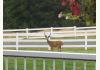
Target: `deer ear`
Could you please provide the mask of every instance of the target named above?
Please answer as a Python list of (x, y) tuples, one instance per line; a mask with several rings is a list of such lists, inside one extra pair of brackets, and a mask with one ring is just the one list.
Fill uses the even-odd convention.
[(51, 35), (51, 32), (48, 37), (48, 39)]
[(47, 39), (47, 36), (45, 32), (44, 31), (44, 35)]

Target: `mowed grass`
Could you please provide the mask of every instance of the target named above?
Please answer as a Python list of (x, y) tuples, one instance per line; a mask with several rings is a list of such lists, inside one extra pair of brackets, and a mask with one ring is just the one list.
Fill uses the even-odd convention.
[[(80, 47), (74, 48), (76, 47), (72, 47), (70, 48), (63, 48), (62, 47), (61, 52), (72, 52), (85, 53), (96, 53), (96, 48), (94, 47), (88, 47), (86, 51), (84, 47)], [(51, 51), (47, 49), (49, 48), (34, 47), (35, 48), (30, 47), (19, 47), (19, 50), (23, 50), (36, 51)], [(11, 50), (16, 50), (16, 48), (14, 47), (8, 47), (10, 48), (5, 47), (2, 49), (8, 50), (6, 49)], [(54, 51), (57, 51), (57, 48), (54, 48)]]
[[(73, 64), (75, 61), (76, 65), (76, 70), (84, 70), (84, 64), (86, 61), (87, 70), (95, 70), (95, 61), (91, 61), (77, 60), (65, 60), (66, 68), (65, 70), (73, 70)], [(36, 69), (39, 70), (43, 70), (43, 58), (30, 58), (26, 58), (27, 62), (26, 60), (26, 69), (29, 70), (33, 70), (34, 66), (33, 65), (33, 60), (35, 59), (36, 61)], [(96, 53), (96, 48), (95, 48), (91, 47), (93, 48), (88, 48), (87, 52), (86, 50), (85, 52), (84, 48), (62, 48), (62, 51), (65, 52), (73, 52), (77, 53), (75, 52), (82, 53)], [(8, 63), (9, 67), (8, 65), (8, 70), (14, 70), (14, 61), (15, 57), (5, 57), (4, 56), (4, 61), (5, 59), (8, 58)], [(18, 69), (19, 70), (24, 70), (24, 57), (17, 57), (17, 61), (18, 65), (17, 63), (18, 67), (17, 65)], [(46, 70), (53, 70), (53, 61), (54, 60), (50, 59), (45, 58), (46, 64)], [(63, 59), (56, 59), (55, 64), (56, 62), (55, 67), (56, 65), (56, 70), (62, 70), (63, 66)], [(19, 48), (19, 50), (28, 50), (33, 51), (31, 50), (35, 51), (33, 50), (38, 51), (48, 51), (48, 48)], [(15, 50), (15, 48), (3, 48), (6, 49), (11, 49)], [(5, 70), (5, 60), (4, 63), (3, 67), (4, 65), (4, 70)], [(55, 50), (56, 52), (56, 49)]]
[[(71, 37), (58, 37), (54, 38), (56, 37), (51, 37), (51, 39), (85, 39), (85, 36), (78, 36), (74, 37), (75, 36)], [(44, 38), (34, 38), (37, 37), (42, 37), (40, 36), (28, 36), (28, 38), (25, 36), (19, 36), (19, 38), (26, 39), (26, 40), (29, 39), (33, 40), (32, 39), (34, 40), (35, 39), (46, 39)], [(89, 36), (86, 38), (91, 39), (96, 39), (96, 36)], [(17, 38), (14, 36), (5, 36), (2, 38)]]

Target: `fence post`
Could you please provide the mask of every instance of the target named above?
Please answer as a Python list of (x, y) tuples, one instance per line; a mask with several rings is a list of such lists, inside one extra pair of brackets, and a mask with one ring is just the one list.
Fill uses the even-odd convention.
[(55, 59), (53, 59), (53, 67), (52, 65), (53, 69), (51, 70), (55, 70)]
[(87, 31), (85, 31), (85, 50), (87, 50), (87, 41), (88, 43), (87, 38)]
[(43, 70), (47, 70), (46, 69), (45, 58), (44, 60), (43, 58)]
[(51, 33), (50, 31), (51, 35), (52, 37), (53, 31), (53, 27), (51, 27)]
[(5, 61), (5, 70), (8, 70), (8, 58), (6, 56)]
[(76, 70), (76, 62), (73, 62), (73, 70)]
[(28, 38), (28, 32), (29, 34), (28, 29), (27, 27), (26, 30), (26, 36), (27, 34), (26, 38)]
[(86, 62), (84, 62), (84, 70), (86, 70)]
[(33, 59), (33, 70), (36, 70), (36, 59)]
[(17, 57), (15, 57), (14, 62), (15, 62), (14, 67), (15, 69), (13, 70), (17, 70)]
[(16, 34), (16, 50), (18, 50), (19, 44), (19, 36), (17, 32)]
[(95, 64), (95, 70), (96, 70), (96, 62)]
[(67, 70), (65, 68), (65, 60), (63, 60), (63, 70)]
[(76, 26), (74, 26), (74, 31), (75, 37), (76, 39)]
[(26, 70), (26, 57), (24, 57), (24, 70)]

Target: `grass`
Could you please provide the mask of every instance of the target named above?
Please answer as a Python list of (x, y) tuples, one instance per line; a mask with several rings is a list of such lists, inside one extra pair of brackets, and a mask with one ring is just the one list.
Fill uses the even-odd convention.
[[(73, 62), (77, 63), (76, 64), (76, 70), (84, 70), (84, 62), (88, 63), (87, 64), (86, 67), (87, 65), (87, 70), (95, 70), (95, 61), (90, 61), (76, 60), (65, 60), (66, 68), (66, 70), (73, 70)], [(33, 70), (33, 59), (37, 60), (36, 61), (36, 64), (37, 70), (43, 70), (43, 58), (26, 58), (27, 62), (26, 68), (28, 69), (26, 70)], [(62, 51), (67, 52), (75, 52), (86, 53), (84, 52), (91, 53), (96, 53), (96, 48), (91, 48), (93, 47), (89, 48), (87, 49), (89, 50), (85, 51), (84, 48), (62, 48)], [(17, 57), (17, 61), (18, 65), (17, 63), (18, 67), (18, 70), (24, 70), (24, 57)], [(4, 55), (4, 59), (8, 58), (10, 60), (8, 62), (9, 66), (8, 70), (14, 70), (14, 61), (15, 57), (5, 57)], [(46, 64), (46, 70), (54, 70), (51, 68), (53, 68), (52, 64), (52, 62), (53, 64), (52, 59), (49, 59), (45, 58)], [(62, 61), (64, 59), (60, 60), (62, 59), (56, 59), (55, 64), (56, 62), (55, 66), (56, 64), (56, 70), (62, 70), (63, 65), (62, 67), (63, 64)], [(49, 49), (47, 48), (19, 48), (19, 50), (29, 50), (42, 51), (46, 51)], [(15, 48), (3, 48), (6, 49), (11, 49), (15, 50)], [(5, 64), (3, 65), (4, 66), (4, 70), (5, 70)], [(5, 63), (5, 60), (4, 62)]]
[[(76, 48), (74, 47), (70, 47), (72, 48), (62, 48), (61, 51), (66, 52), (72, 52), (85, 53), (96, 53), (96, 48), (94, 47), (88, 47), (87, 52), (84, 47), (80, 47)], [(20, 47), (19, 46), (19, 50), (29, 50), (33, 51), (31, 50), (36, 51), (49, 51), (48, 48), (41, 48), (37, 47), (33, 48), (29, 47), (22, 47), (24, 48)], [(7, 50), (11, 49), (9, 50), (14, 50), (17, 49), (13, 47), (5, 48), (5, 47), (2, 49), (9, 49)], [(54, 50), (55, 51), (57, 51), (56, 47)]]
[[(52, 39), (85, 39), (85, 36), (78, 36), (76, 37), (59, 37), (53, 38), (52, 36)], [(27, 38), (32, 40), (33, 39), (33, 40), (36, 39), (44, 39), (46, 38), (31, 38), (34, 36), (29, 36), (29, 38)], [(96, 36), (88, 36), (88, 39), (96, 39)], [(14, 36), (9, 36), (11, 37), (5, 36), (2, 38), (17, 38)], [(25, 39), (27, 39), (26, 36), (20, 36), (20, 38)], [(36, 37), (35, 35), (34, 37)], [(38, 35), (38, 37), (39, 37), (39, 36)]]
[[(76, 70), (84, 70), (84, 62), (88, 63), (87, 64), (87, 70), (95, 70), (95, 61), (89, 61), (75, 60), (65, 60), (66, 68), (66, 70), (73, 70), (73, 62), (77, 63), (76, 64)], [(17, 63), (18, 66), (18, 70), (24, 70), (24, 60), (23, 59), (25, 58), (21, 57), (18, 57), (17, 60), (18, 65)], [(43, 68), (43, 62), (42, 58), (36, 58), (35, 57), (37, 70), (42, 70)], [(33, 60), (34, 58), (26, 58), (27, 62), (26, 61), (27, 65), (26, 66), (27, 70), (33, 70)], [(45, 59), (46, 63), (46, 70), (54, 70), (52, 69), (53, 67), (52, 65), (53, 63), (52, 59)], [(8, 70), (14, 70), (14, 57), (8, 57), (9, 61), (8, 62), (9, 65)], [(63, 66), (62, 60), (58, 59), (56, 59), (55, 64), (56, 62), (55, 66), (56, 64), (56, 70), (62, 70)], [(4, 70), (5, 70), (5, 64), (2, 66), (4, 66)], [(4, 59), (6, 58), (5, 56)]]

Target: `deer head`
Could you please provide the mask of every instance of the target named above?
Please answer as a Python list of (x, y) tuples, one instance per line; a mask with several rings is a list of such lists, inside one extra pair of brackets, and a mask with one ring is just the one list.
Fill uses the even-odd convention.
[(44, 31), (44, 35), (48, 42), (49, 38), (50, 40), (51, 33), (47, 36), (45, 32)]

